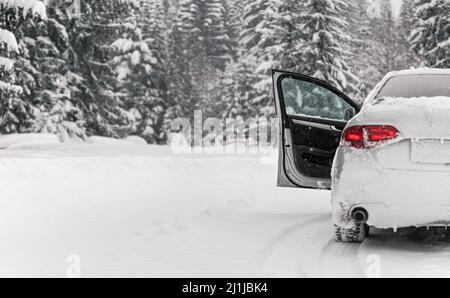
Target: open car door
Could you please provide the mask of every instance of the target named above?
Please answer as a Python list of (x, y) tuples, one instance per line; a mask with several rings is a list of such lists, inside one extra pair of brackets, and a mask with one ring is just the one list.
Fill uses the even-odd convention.
[(273, 75), (274, 91), (277, 113), (280, 119), (280, 152), (278, 178), (278, 186), (288, 187), (331, 189), (331, 171), (334, 158), (344, 129), (347, 124), (360, 110), (360, 106), (354, 102), (347, 96), (337, 89), (325, 82), (311, 77), (282, 71), (274, 70)]

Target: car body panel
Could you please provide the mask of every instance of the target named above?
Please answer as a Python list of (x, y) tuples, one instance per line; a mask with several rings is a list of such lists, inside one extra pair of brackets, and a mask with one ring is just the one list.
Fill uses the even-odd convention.
[(340, 148), (335, 159), (332, 190), (333, 220), (336, 225), (342, 226), (351, 225), (350, 213), (353, 209), (361, 207), (367, 210), (369, 215), (368, 224), (380, 228), (397, 228), (415, 226), (429, 226), (434, 225), (438, 222), (445, 222), (450, 220), (450, 195), (450, 170), (448, 166), (432, 169), (390, 169), (382, 166), (374, 157), (378, 153), (365, 150), (360, 150), (348, 148)]

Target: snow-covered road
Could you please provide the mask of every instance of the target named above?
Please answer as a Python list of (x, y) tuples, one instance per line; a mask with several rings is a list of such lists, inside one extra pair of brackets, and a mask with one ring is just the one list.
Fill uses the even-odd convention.
[(362, 246), (338, 244), (332, 241), (329, 191), (281, 189), (275, 187), (276, 165), (253, 155), (201, 155), (183, 156), (171, 154), (170, 148), (118, 144), (25, 146), (0, 151), (0, 177), (2, 193), (0, 201), (0, 276), (53, 276), (62, 277), (79, 273), (84, 277), (131, 277), (135, 276), (158, 277), (255, 277), (402, 276), (450, 276), (450, 242), (445, 239), (421, 242), (406, 236), (379, 231)]

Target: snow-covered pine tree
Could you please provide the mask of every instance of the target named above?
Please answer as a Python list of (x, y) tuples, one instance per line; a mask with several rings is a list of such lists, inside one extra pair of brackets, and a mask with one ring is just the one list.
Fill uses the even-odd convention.
[(167, 117), (171, 119), (178, 117), (193, 118), (195, 110), (201, 110), (206, 117), (217, 117), (218, 91), (217, 87), (221, 73), (232, 56), (229, 40), (225, 26), (225, 13), (224, 0), (217, 1), (195, 0), (181, 0), (170, 34), (169, 43), (168, 70), (168, 91), (168, 105), (172, 108), (168, 110)]
[(410, 36), (414, 26), (417, 22), (414, 4), (415, 0), (403, 0), (401, 7), (400, 14), (400, 28), (406, 36), (407, 39)]
[(208, 59), (211, 65), (215, 68), (223, 71), (228, 63), (232, 61), (232, 48), (229, 32), (227, 16), (227, 8), (228, 10), (227, 0), (207, 0), (203, 2), (206, 7), (205, 12), (206, 12), (203, 23), (204, 29), (204, 40)]
[(19, 76), (23, 78), (23, 86), (24, 90), (22, 97), (24, 101), (32, 103), (32, 124), (28, 131), (58, 134), (62, 140), (77, 138), (85, 138), (85, 131), (83, 114), (77, 105), (76, 94), (77, 85), (73, 83), (72, 76), (68, 71), (63, 54), (69, 46), (68, 36), (64, 26), (58, 20), (58, 8), (50, 4), (47, 11), (48, 19), (44, 21), (31, 19), (23, 23), (18, 29), (19, 46), (22, 54), (17, 64)]
[[(277, 58), (281, 48), (281, 39), (277, 34), (277, 24), (279, 13), (279, 5), (282, 3), (271, 0), (256, 0), (258, 1), (244, 0), (243, 19), (243, 28), (240, 37), (240, 49), (239, 58), (237, 64), (234, 68), (236, 72), (230, 79), (234, 77), (236, 81), (236, 89), (238, 93), (228, 100), (231, 105), (227, 110), (242, 111), (251, 111), (251, 115), (244, 116), (257, 116), (272, 115), (274, 112), (271, 93), (270, 94), (271, 82), (271, 72), (272, 68), (281, 68), (280, 62)], [(233, 106), (238, 103), (241, 107)]]
[(192, 42), (194, 47), (202, 50), (206, 56), (209, 63), (217, 69), (224, 70), (227, 64), (231, 59), (231, 44), (227, 26), (227, 14), (226, 10), (228, 6), (226, 0), (181, 0), (179, 12), (177, 17), (179, 30), (185, 35), (184, 37)]
[(416, 22), (417, 22), (415, 13), (414, 8), (414, 0), (403, 0), (400, 13), (399, 19), (398, 30), (397, 29), (398, 34), (400, 50), (402, 54), (400, 63), (403, 68), (408, 68), (420, 66), (421, 62), (418, 56), (411, 50), (410, 37)]
[(162, 0), (146, 0), (141, 2), (140, 9), (130, 19), (130, 25), (123, 37), (115, 41), (112, 45), (115, 50), (115, 56), (111, 62), (117, 73), (117, 79), (121, 82), (119, 92), (123, 94), (123, 107), (134, 115), (135, 128), (132, 133), (143, 137), (150, 143), (166, 143), (167, 137), (165, 130), (165, 115), (167, 106), (166, 61), (166, 39), (165, 8)]
[(244, 28), (241, 36), (242, 56), (240, 61), (244, 69), (255, 69), (243, 80), (250, 88), (247, 93), (252, 100), (248, 104), (257, 110), (257, 115), (268, 115), (274, 113), (271, 91), (272, 85), (270, 73), (272, 68), (281, 68), (314, 76), (332, 83), (337, 87), (346, 91), (354, 92), (356, 88), (354, 84), (357, 80), (347, 64), (350, 54), (349, 50), (351, 38), (348, 32), (348, 24), (343, 16), (347, 9), (347, 3), (342, 0), (325, 1), (321, 0), (309, 0), (305, 2), (293, 1), (257, 0), (259, 1), (246, 1), (244, 11)]
[(229, 67), (225, 75), (222, 98), (227, 104), (226, 112), (231, 116), (242, 113), (246, 116), (268, 116), (273, 115), (274, 111), (271, 89), (272, 88), (271, 73), (272, 68), (280, 68), (296, 72), (303, 72), (303, 32), (300, 27), (302, 23), (301, 14), (303, 7), (303, 2), (287, 0), (289, 1), (261, 0), (257, 1), (244, 1), (242, 27), (239, 43), (239, 59)]
[(227, 34), (229, 39), (229, 43), (231, 48), (231, 52), (232, 60), (229, 64), (233, 62), (237, 61), (238, 57), (239, 45), (239, 37), (243, 27), (243, 16), (242, 12), (244, 7), (244, 2), (241, 0), (226, 0), (224, 3), (225, 12), (224, 15), (225, 27), (227, 30)]
[(305, 70), (303, 66), (305, 60), (304, 52), (305, 40), (309, 36), (301, 30), (305, 20), (302, 15), (302, 12), (306, 9), (304, 1), (294, 1), (282, 1), (278, 7), (274, 6), (277, 4), (271, 4), (272, 9), (268, 10), (271, 12), (270, 19), (270, 27), (275, 35), (275, 40), (274, 45), (269, 47), (274, 54), (276, 60), (283, 69), (294, 72), (304, 72)]
[(414, 9), (416, 13), (415, 24), (410, 40), (413, 49), (425, 62), (425, 66), (440, 68), (450, 68), (450, 0), (416, 0), (414, 3)]
[[(358, 79), (355, 83), (357, 89), (351, 94), (354, 100), (363, 101), (367, 95), (373, 88), (376, 83), (375, 79), (379, 77), (378, 71), (375, 66), (371, 64), (370, 54), (371, 40), (373, 32), (370, 26), (370, 19), (374, 16), (370, 13), (368, 1), (355, 1), (349, 0), (347, 2), (348, 8), (343, 17), (345, 17), (349, 24), (349, 33), (351, 36), (350, 49), (350, 56), (348, 60), (349, 66)], [(374, 80), (374, 73), (376, 77)]]
[(68, 31), (71, 47), (66, 54), (66, 58), (70, 64), (70, 71), (83, 80), (77, 80), (84, 85), (81, 103), (87, 124), (87, 134), (92, 135), (98, 135), (121, 138), (132, 133), (135, 125), (133, 115), (123, 107), (123, 94), (115, 92), (116, 86), (120, 84), (117, 80), (117, 76), (110, 63), (113, 51), (112, 43), (120, 37), (129, 24), (127, 20), (131, 11), (136, 5), (136, 0), (85, 0), (80, 2), (82, 14), (70, 22)]
[(0, 133), (17, 133), (26, 131), (32, 124), (32, 103), (25, 100), (22, 97), (27, 84), (33, 84), (32, 78), (21, 76), (26, 73), (21, 70), (21, 65), (17, 65), (17, 59), (21, 57), (20, 48), (15, 36), (13, 33), (26, 21), (30, 19), (46, 19), (46, 13), (45, 4), (37, 0), (0, 0)]
[(170, 31), (168, 46), (168, 105), (167, 118), (172, 119), (179, 117), (192, 118), (195, 110), (202, 110), (202, 106), (203, 100), (199, 91), (199, 84), (201, 80), (206, 79), (204, 70), (208, 64), (206, 57), (206, 52), (201, 42), (200, 30), (195, 19), (188, 13), (191, 2), (188, 0), (181, 3)]
[(252, 105), (253, 100), (256, 96), (256, 92), (252, 83), (258, 81), (258, 77), (254, 74), (254, 68), (250, 68), (250, 65), (240, 59), (237, 61), (229, 64), (223, 74), (222, 74), (219, 88), (220, 92), (219, 96), (221, 105), (222, 112), (219, 116), (224, 119), (227, 118), (235, 118), (239, 117), (248, 118), (259, 114), (257, 109), (255, 109), (256, 105)]
[(303, 51), (305, 59), (305, 68), (303, 72), (311, 75), (328, 82), (340, 89), (350, 93), (356, 90), (355, 82), (357, 79), (350, 69), (348, 65), (347, 61), (350, 56), (349, 47), (351, 41), (351, 37), (348, 33), (349, 25), (346, 19), (342, 17), (348, 8), (348, 3), (342, 0), (307, 0), (305, 4), (305, 8), (302, 14), (303, 23), (302, 30), (307, 36), (305, 40), (306, 44)]
[(402, 52), (401, 35), (398, 25), (394, 17), (390, 0), (381, 0), (380, 4), (381, 8), (379, 17), (373, 18), (370, 25), (373, 31), (371, 42), (370, 53), (372, 54), (371, 61), (377, 68), (380, 74), (379, 74), (378, 79), (382, 77), (389, 72), (401, 69), (405, 66), (403, 64), (404, 53)]
[(220, 90), (219, 99), (220, 105), (219, 109), (221, 110), (220, 117), (225, 118), (248, 117), (251, 115), (250, 94), (253, 90), (252, 82), (257, 80), (248, 80), (254, 72), (254, 68), (247, 68), (250, 64), (246, 63), (245, 52), (240, 41), (241, 32), (244, 28), (244, 16), (243, 11), (247, 4), (246, 1), (236, 0), (228, 0), (226, 3), (226, 17), (228, 30), (232, 48), (233, 57), (233, 61), (226, 66), (225, 71), (221, 74), (219, 90)]

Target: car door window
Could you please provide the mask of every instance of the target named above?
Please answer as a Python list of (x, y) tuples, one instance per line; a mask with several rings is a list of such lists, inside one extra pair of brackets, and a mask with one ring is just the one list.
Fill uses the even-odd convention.
[(282, 80), (282, 88), (286, 113), (289, 116), (295, 116), (317, 118), (328, 120), (343, 121), (349, 121), (355, 114), (355, 109), (348, 103), (336, 94), (328, 89), (316, 84), (305, 81), (287, 77)]
[(336, 152), (339, 145), (343, 129), (356, 114), (360, 110), (360, 106), (353, 101), (345, 94), (325, 81), (301, 74), (297, 74), (273, 69), (273, 78), (275, 101), (281, 127), (280, 134), (280, 158), (278, 176), (278, 185), (290, 187), (321, 188), (330, 188), (332, 167)]

